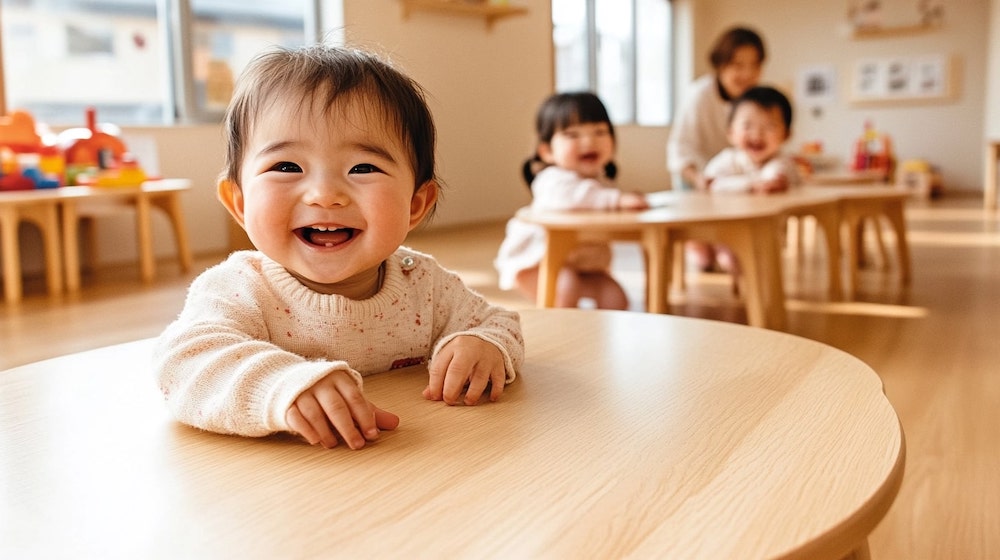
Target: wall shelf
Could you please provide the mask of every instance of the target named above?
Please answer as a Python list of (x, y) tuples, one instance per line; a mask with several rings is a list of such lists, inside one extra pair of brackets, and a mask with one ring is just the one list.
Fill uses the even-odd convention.
[(486, 23), (487, 29), (491, 29), (496, 20), (511, 16), (527, 14), (527, 7), (504, 4), (491, 4), (484, 0), (478, 2), (467, 0), (401, 0), (404, 20), (408, 18), (413, 11), (425, 11), (457, 14), (483, 18)]
[(852, 30), (852, 37), (855, 39), (870, 39), (900, 37), (923, 34), (938, 30), (942, 27), (940, 23), (919, 23), (917, 24), (909, 25), (878, 27), (859, 27)]

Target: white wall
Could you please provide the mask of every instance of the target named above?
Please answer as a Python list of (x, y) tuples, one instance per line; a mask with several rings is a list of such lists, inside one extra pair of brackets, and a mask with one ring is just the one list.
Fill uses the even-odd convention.
[(987, 57), (987, 70), (986, 74), (987, 82), (985, 109), (985, 117), (986, 121), (985, 134), (987, 138), (996, 139), (1000, 138), (1000, 104), (997, 100), (1000, 95), (1000, 39), (1000, 0), (991, 0), (989, 15), (989, 34), (990, 38)]
[(371, 47), (386, 53), (393, 61), (426, 89), (438, 129), (438, 169), (445, 184), (444, 197), (433, 220), (435, 225), (466, 223), (505, 218), (530, 200), (519, 174), (520, 164), (532, 151), (532, 122), (536, 106), (552, 89), (552, 53), (550, 13), (547, 3), (533, 2), (529, 13), (496, 21), (489, 31), (483, 18), (444, 13), (414, 12), (404, 21), (399, 0), (344, 0), (345, 37), (348, 44)]
[[(869, 39), (851, 39), (846, 21), (847, 2), (830, 0), (811, 2), (796, 0), (770, 0), (766, 2), (745, 2), (741, 0), (699, 0), (696, 4), (696, 54), (707, 52), (716, 36), (729, 26), (739, 23), (751, 25), (763, 34), (769, 51), (763, 80), (792, 89), (799, 71), (808, 65), (829, 64), (835, 67), (838, 83), (836, 100), (817, 114), (812, 114), (812, 108), (797, 102), (792, 148), (811, 140), (822, 140), (830, 154), (848, 156), (852, 141), (861, 133), (865, 119), (871, 119), (877, 128), (891, 134), (899, 159), (924, 158), (941, 167), (946, 190), (982, 190), (983, 150), (986, 60), (990, 36), (988, 26), (991, 0), (969, 0), (961, 2), (944, 2), (944, 24), (941, 29), (917, 35)], [(909, 56), (938, 53), (953, 56), (958, 65), (957, 96), (947, 101), (869, 105), (852, 104), (849, 99), (851, 73), (857, 60), (867, 57)], [(913, 6), (913, 22), (917, 21), (915, 0), (884, 0), (887, 11), (897, 18)], [(702, 72), (709, 70), (704, 54), (695, 61)]]

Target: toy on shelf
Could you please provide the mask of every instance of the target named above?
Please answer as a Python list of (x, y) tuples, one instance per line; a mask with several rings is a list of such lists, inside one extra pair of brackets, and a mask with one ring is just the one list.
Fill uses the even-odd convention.
[(65, 166), (62, 154), (57, 146), (46, 144), (38, 133), (36, 124), (31, 114), (24, 111), (15, 111), (8, 115), (0, 118), (0, 190), (29, 190), (37, 188), (54, 188), (63, 185)]
[(59, 135), (59, 142), (64, 151), (66, 163), (66, 180), (68, 184), (114, 187), (119, 186), (133, 186), (141, 183), (148, 178), (134, 157), (127, 149), (125, 143), (121, 140), (116, 127), (98, 126), (96, 120), (96, 109), (88, 108), (86, 112), (86, 128), (74, 128), (66, 130)]
[(892, 177), (895, 165), (895, 160), (892, 149), (892, 141), (888, 135), (880, 133), (875, 129), (870, 121), (866, 121), (864, 125), (864, 131), (862, 135), (855, 143), (849, 167), (854, 171), (869, 171), (878, 172), (887, 181)]
[(897, 180), (898, 184), (912, 193), (919, 198), (937, 198), (943, 194), (943, 185), (940, 171), (926, 160), (920, 159), (913, 159), (901, 162)]

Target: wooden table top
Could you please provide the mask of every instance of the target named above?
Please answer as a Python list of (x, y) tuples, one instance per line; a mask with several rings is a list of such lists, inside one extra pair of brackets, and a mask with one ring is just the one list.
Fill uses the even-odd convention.
[(9, 191), (0, 191), (0, 203), (18, 203), (48, 201), (62, 201), (86, 198), (98, 198), (134, 195), (141, 192), (153, 193), (190, 190), (192, 180), (183, 178), (167, 178), (145, 181), (141, 185), (127, 186), (110, 186), (106, 187), (73, 185), (55, 188)]
[(410, 368), (366, 378), (366, 390), (373, 402), (401, 416), (401, 426), (360, 451), (311, 447), (285, 434), (255, 440), (211, 434), (177, 424), (168, 415), (149, 370), (150, 339), (94, 350), (0, 372), (0, 557), (380, 557), (605, 558), (626, 556), (690, 558), (765, 557), (838, 558), (862, 544), (890, 506), (902, 479), (905, 441), (877, 374), (855, 357), (819, 343), (777, 332), (726, 323), (650, 314), (572, 310), (529, 310), (522, 313), (527, 349), (526, 366), (498, 403), (455, 408), (421, 398), (426, 369)]
[(908, 198), (910, 193), (895, 187), (874, 185), (832, 184), (822, 186), (805, 186), (781, 194), (763, 195), (744, 193), (713, 193), (705, 191), (663, 191), (656, 193), (658, 206), (642, 211), (600, 211), (594, 210), (554, 211), (538, 211), (529, 206), (520, 209), (516, 214), (523, 220), (540, 224), (549, 229), (576, 229), (601, 230), (640, 229), (647, 226), (675, 225), (680, 226), (709, 222), (729, 221), (767, 217), (777, 217), (800, 208), (867, 198)]

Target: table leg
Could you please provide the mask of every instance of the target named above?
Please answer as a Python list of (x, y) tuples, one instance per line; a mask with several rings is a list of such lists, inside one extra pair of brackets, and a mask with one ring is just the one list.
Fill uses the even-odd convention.
[(841, 248), (839, 227), (840, 223), (840, 215), (836, 203), (827, 208), (814, 210), (812, 214), (817, 223), (822, 228), (827, 250), (828, 285), (829, 297), (834, 300), (839, 299), (843, 296), (843, 291), (841, 271)]
[(654, 313), (666, 313), (668, 309), (667, 296), (670, 284), (670, 268), (672, 264), (672, 243), (667, 227), (650, 227), (643, 230), (642, 235), (642, 241), (647, 257), (647, 283), (647, 311)]
[(79, 227), (77, 205), (74, 200), (67, 198), (62, 203), (62, 240), (64, 261), (63, 266), (65, 272), (66, 288), (69, 293), (79, 292), (81, 282), (79, 252)]
[(140, 261), (140, 271), (141, 279), (145, 282), (150, 282), (154, 279), (155, 273), (155, 262), (152, 241), (150, 211), (151, 204), (149, 196), (144, 193), (139, 193), (136, 198), (136, 217), (137, 237)]
[(179, 193), (175, 192), (169, 192), (152, 199), (152, 203), (166, 213), (170, 221), (174, 233), (178, 254), (178, 258), (182, 271), (186, 272), (190, 271), (193, 265), (193, 261), (186, 228), (183, 219), (183, 213)]
[(749, 242), (750, 253), (740, 263), (752, 263), (752, 269), (744, 268), (747, 284), (747, 305), (748, 321), (751, 325), (777, 330), (784, 330), (786, 326), (786, 316), (780, 241), (779, 234), (781, 223), (769, 218), (761, 218), (750, 221), (748, 231), (742, 237)]
[(997, 162), (1000, 157), (1000, 142), (991, 141), (987, 143), (985, 157), (984, 198), (984, 208), (987, 210), (996, 210), (998, 206), (998, 167)]
[(547, 233), (547, 247), (545, 255), (539, 266), (538, 287), (535, 304), (539, 307), (553, 307), (555, 303), (556, 287), (559, 273), (569, 254), (576, 244), (576, 233), (572, 231), (550, 230)]
[(884, 206), (884, 214), (888, 219), (895, 233), (899, 264), (901, 281), (902, 285), (909, 285), (911, 280), (911, 263), (907, 237), (904, 213), (903, 208), (904, 204), (901, 199), (885, 201)]
[(21, 274), (19, 243), (17, 233), (18, 226), (17, 213), (13, 207), (5, 206), (0, 208), (0, 252), (2, 252), (2, 264), (4, 284), (4, 299), (9, 303), (19, 302), (22, 298), (23, 288)]
[(60, 231), (58, 215), (58, 208), (56, 202), (52, 201), (51, 203), (26, 209), (24, 213), (37, 223), (41, 232), (45, 259), (47, 288), (50, 295), (62, 294), (63, 288), (62, 255), (60, 247)]

